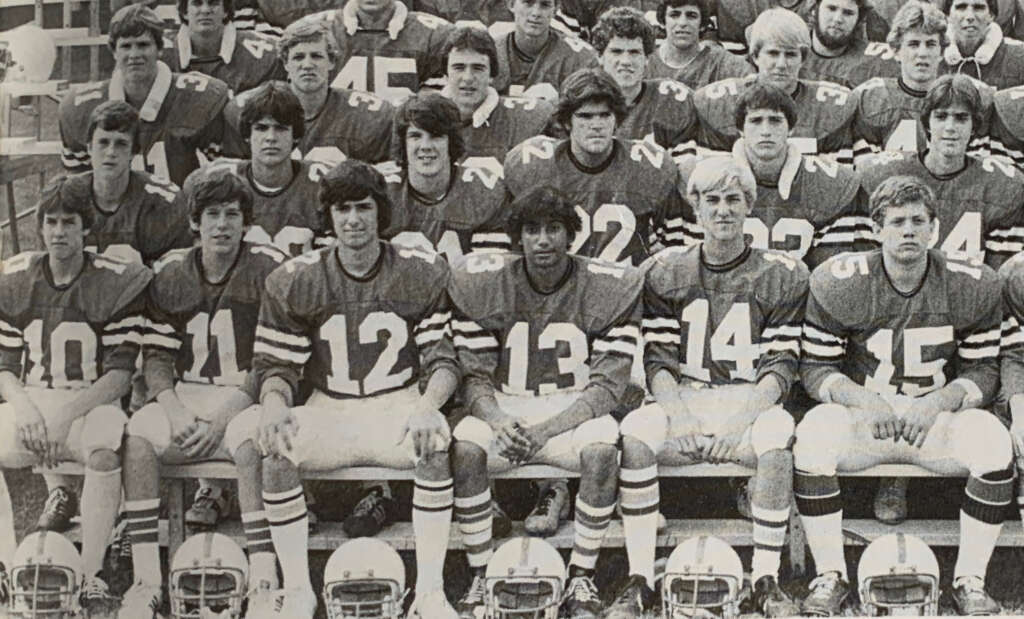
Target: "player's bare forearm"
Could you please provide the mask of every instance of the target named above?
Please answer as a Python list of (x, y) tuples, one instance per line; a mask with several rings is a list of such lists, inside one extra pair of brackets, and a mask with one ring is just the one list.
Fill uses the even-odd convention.
[(439, 409), (450, 399), (458, 385), (458, 377), (454, 371), (447, 367), (442, 366), (437, 369), (431, 374), (421, 399), (426, 405), (435, 410)]
[(1001, 359), (1001, 386), (1002, 392), (1011, 404), (1016, 396), (1023, 396), (1017, 399), (1024, 405), (1024, 361), (1017, 358), (1019, 352), (1009, 352), (1004, 349)]
[(167, 388), (157, 393), (155, 398), (162, 408), (168, 417), (175, 416), (179, 418), (195, 419), (195, 414), (187, 409), (178, 396), (173, 388)]
[(280, 398), (286, 407), (290, 407), (292, 400), (292, 392), (291, 385), (284, 379), (278, 376), (272, 376), (264, 380), (260, 392), (260, 402), (266, 405), (271, 398)]
[(131, 386), (131, 381), (133, 372), (125, 369), (112, 369), (107, 372), (83, 391), (71, 402), (64, 409), (64, 413), (71, 419), (76, 419), (86, 414), (98, 406), (113, 403), (128, 393)]
[(829, 376), (823, 384), (826, 394), (821, 394), (825, 400), (851, 408), (867, 410), (873, 410), (881, 404), (888, 407), (880, 395), (863, 386), (856, 383), (848, 377), (838, 373)]
[(729, 425), (735, 427), (747, 427), (764, 411), (776, 405), (781, 397), (783, 392), (780, 380), (774, 373), (769, 373), (762, 377), (750, 394), (743, 410), (737, 412)]
[(597, 416), (588, 403), (581, 398), (577, 399), (565, 409), (556, 415), (536, 425), (538, 430), (549, 439), (560, 434), (574, 429)]
[(500, 426), (509, 418), (508, 414), (501, 410), (493, 394), (480, 396), (473, 401), (470, 408), (471, 414), (487, 423), (493, 428)]
[(225, 426), (241, 412), (249, 407), (254, 403), (250, 395), (241, 389), (236, 389), (230, 395), (221, 405), (215, 414), (215, 418), (220, 419)]
[(960, 410), (964, 407), (967, 391), (962, 385), (956, 382), (952, 382), (939, 389), (922, 396), (937, 412), (951, 411), (955, 412)]
[(673, 375), (667, 370), (662, 369), (656, 372), (649, 382), (651, 393), (657, 402), (663, 406), (674, 406), (673, 402), (678, 402), (679, 398), (679, 387)]

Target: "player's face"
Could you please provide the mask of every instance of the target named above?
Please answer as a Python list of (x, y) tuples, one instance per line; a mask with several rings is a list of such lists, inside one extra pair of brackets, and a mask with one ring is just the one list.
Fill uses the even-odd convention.
[(294, 146), (293, 134), (291, 126), (280, 123), (274, 118), (267, 116), (253, 123), (250, 134), (250, 144), (253, 160), (267, 167), (274, 167), (290, 160), (291, 152)]
[(610, 107), (605, 102), (594, 102), (582, 105), (573, 114), (570, 121), (570, 139), (573, 152), (588, 155), (592, 157), (606, 155), (611, 151), (616, 124), (616, 119)]
[(521, 36), (538, 37), (547, 36), (549, 26), (556, 10), (556, 3), (552, 0), (511, 0), (510, 9), (513, 14), (517, 35)]
[(116, 65), (122, 72), (126, 79), (139, 80), (146, 80), (155, 77), (159, 51), (153, 38), (148, 33), (137, 36), (124, 36), (119, 38), (115, 44), (114, 55)]
[(62, 261), (66, 260), (83, 251), (85, 237), (88, 231), (84, 226), (79, 214), (59, 211), (44, 214), (40, 230), (43, 242), (50, 255)]
[(922, 259), (926, 253), (935, 223), (930, 219), (927, 209), (923, 203), (909, 203), (902, 206), (888, 208), (881, 226), (876, 226), (876, 234), (882, 246), (883, 253), (890, 259), (903, 263), (912, 263)]
[(361, 12), (370, 15), (380, 15), (392, 8), (395, 0), (358, 0), (357, 8)]
[(932, 110), (929, 117), (929, 125), (931, 136), (929, 142), (930, 149), (942, 155), (959, 157), (965, 153), (972, 134), (973, 120), (970, 111), (962, 104), (956, 103), (948, 107)]
[(784, 47), (775, 43), (766, 43), (753, 59), (763, 79), (789, 93), (795, 89), (802, 60), (800, 49), (795, 47)]
[(622, 89), (626, 90), (637, 86), (643, 79), (646, 62), (642, 38), (627, 38), (614, 36), (607, 45), (601, 57), (602, 68), (613, 77)]
[(704, 229), (706, 242), (728, 242), (743, 238), (743, 228), (745, 220), (750, 211), (750, 207), (743, 192), (738, 186), (731, 185), (725, 188), (711, 190), (701, 193), (697, 211), (698, 222)]
[(189, 0), (185, 10), (189, 28), (192, 32), (213, 33), (222, 33), (227, 16), (222, 0)]
[(92, 168), (95, 173), (113, 176), (118, 176), (129, 170), (133, 156), (132, 150), (133, 142), (133, 137), (130, 133), (115, 131), (109, 131), (97, 126), (87, 147), (90, 156)]
[(199, 232), (203, 253), (232, 255), (237, 250), (244, 234), (244, 217), (238, 201), (215, 204), (205, 207), (200, 215), (199, 226)]
[(957, 40), (970, 41), (976, 41), (984, 37), (986, 29), (993, 19), (992, 15), (985, 0), (953, 0), (948, 15), (950, 25)]
[(525, 222), (522, 227), (521, 234), (521, 242), (523, 253), (529, 267), (535, 269), (544, 269), (554, 267), (562, 263), (567, 253), (569, 245), (569, 232), (561, 221), (550, 220), (541, 221)]
[(766, 109), (748, 110), (741, 133), (748, 157), (766, 161), (776, 159), (784, 155), (787, 148), (787, 141), (790, 131), (788, 120), (782, 111)]
[(289, 50), (285, 68), (290, 82), (298, 91), (308, 93), (316, 92), (327, 87), (332, 63), (328, 54), (326, 41), (321, 39), (317, 41), (301, 42), (294, 45)]
[(937, 76), (942, 56), (941, 35), (937, 34), (926, 34), (918, 30), (911, 30), (904, 34), (899, 48), (896, 53), (896, 57), (900, 63), (902, 76), (905, 83), (922, 85), (931, 83)]
[(329, 206), (333, 229), (340, 244), (348, 249), (360, 249), (378, 240), (378, 221), (377, 217), (378, 207), (372, 196), (368, 196), (360, 200), (349, 201)]
[(486, 98), (491, 79), (490, 68), (490, 61), (487, 55), (473, 50), (463, 49), (453, 49), (449, 54), (447, 70), (448, 82), (453, 86), (452, 99), (458, 106), (475, 108), (479, 106)]
[(665, 18), (666, 33), (671, 44), (678, 49), (688, 49), (697, 44), (699, 40), (701, 17), (700, 9), (694, 5), (687, 5), (678, 7), (666, 7)]
[(859, 10), (854, 0), (821, 0), (817, 9), (816, 32), (819, 39), (827, 47), (834, 49), (846, 46), (853, 38), (859, 14)]
[(422, 176), (434, 176), (448, 170), (451, 165), (449, 154), (449, 139), (447, 135), (434, 135), (411, 124), (406, 133), (405, 146), (407, 162), (410, 170)]

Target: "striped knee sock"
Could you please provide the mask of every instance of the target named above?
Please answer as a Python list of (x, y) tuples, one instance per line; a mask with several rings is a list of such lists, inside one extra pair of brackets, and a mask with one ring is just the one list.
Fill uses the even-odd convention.
[(265, 511), (259, 511), (243, 513), (241, 517), (246, 540), (246, 546), (251, 567), (251, 582), (258, 584), (261, 579), (276, 584), (276, 558), (268, 520)]
[(1013, 498), (1013, 471), (1009, 469), (985, 474), (980, 477), (969, 476), (960, 513), (960, 543), (954, 576), (954, 580), (962, 576), (977, 576), (984, 579), (989, 561), (999, 535), (1002, 524)]
[(577, 496), (575, 507), (574, 536), (574, 545), (569, 564), (587, 570), (594, 570), (605, 533), (614, 510), (614, 504), (603, 507), (595, 507), (586, 503), (581, 497)]
[(412, 520), (416, 545), (417, 579), (416, 590), (422, 593), (443, 590), (443, 566), (448, 546), (454, 495), (452, 478), (438, 481), (421, 479), (417, 477), (415, 482), (412, 511)]
[(492, 555), (492, 517), (491, 494), (489, 487), (480, 493), (471, 497), (454, 497), (454, 511), (459, 527), (468, 562), (471, 568), (482, 568), (486, 566)]
[(843, 509), (838, 477), (816, 475), (797, 469), (794, 476), (794, 493), (807, 541), (815, 561), (819, 574), (831, 571), (838, 571), (844, 579), (848, 579), (842, 537), (842, 527)]
[(126, 501), (125, 506), (127, 522), (126, 529), (132, 548), (134, 580), (151, 584), (158, 584), (162, 583), (159, 554), (158, 534), (159, 498), (134, 501)]
[(657, 536), (658, 513), (660, 501), (657, 464), (641, 469), (620, 468), (620, 501), (630, 574), (637, 574), (643, 576), (650, 587), (654, 589), (654, 565)]
[(306, 504), (302, 486), (299, 485), (283, 492), (263, 492), (265, 511), (270, 528), (270, 532), (277, 555), (281, 564), (285, 587), (291, 589), (301, 589), (312, 590), (308, 562), (308, 520)]
[(759, 578), (766, 575), (777, 577), (780, 566), (781, 553), (785, 543), (786, 532), (790, 513), (789, 507), (781, 509), (768, 509), (752, 503), (751, 507), (753, 520), (753, 539), (754, 549), (752, 563), (752, 581), (756, 583)]

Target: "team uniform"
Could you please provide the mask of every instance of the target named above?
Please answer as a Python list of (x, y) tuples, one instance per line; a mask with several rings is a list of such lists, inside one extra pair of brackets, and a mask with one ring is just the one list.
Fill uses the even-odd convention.
[(415, 190), (404, 175), (388, 175), (388, 193), (392, 208), (392, 229), (384, 236), (390, 236), (393, 244), (441, 254), (450, 263), (473, 251), (499, 251), (509, 249), (510, 241), (504, 229), (505, 186), (500, 165), (479, 166), (469, 159), (453, 168), (449, 188), (444, 196), (434, 201)]
[(810, 24), (813, 19), (815, 4), (814, 0), (798, 0), (790, 5), (772, 0), (744, 0), (740, 2), (718, 3), (713, 10), (713, 19), (717, 27), (717, 38), (727, 50), (736, 53), (746, 53), (746, 30), (762, 12), (770, 8), (785, 8), (796, 13)]
[(549, 32), (548, 41), (532, 61), (526, 58), (515, 48), (512, 32), (496, 37), (495, 41), (498, 54), (498, 73), (492, 80), (493, 87), (502, 95), (530, 97), (547, 99), (553, 103), (558, 100), (558, 93), (565, 78), (579, 69), (598, 66), (598, 55), (590, 45), (579, 39), (559, 32), (552, 28)]
[[(832, 154), (840, 163), (852, 163), (852, 138), (851, 127), (856, 108), (852, 104), (850, 90), (838, 84), (801, 79), (793, 96), (798, 114), (797, 123), (791, 129), (790, 142), (797, 145), (804, 154)], [(720, 151), (729, 151), (739, 136), (739, 131), (735, 125), (735, 106), (740, 94), (747, 85), (760, 77), (754, 75), (739, 79), (729, 79), (713, 83), (696, 91), (694, 101), (699, 120), (696, 137), (698, 147)]]
[(541, 134), (554, 111), (553, 104), (541, 99), (521, 97), (500, 97), (493, 88), (489, 88), (487, 97), (474, 112), (472, 118), (464, 122), (461, 131), (464, 143), (466, 157), (493, 159), (500, 166), (508, 152), (517, 144), (531, 137)]
[[(258, 0), (259, 10), (266, 22), (278, 28), (282, 29), (301, 18), (316, 13), (337, 9), (339, 4), (337, 0)], [(452, 16), (456, 14), (456, 9), (449, 0), (399, 0), (399, 2), (414, 10), (431, 14), (450, 20)], [(238, 14), (238, 6), (235, 7), (236, 19)]]
[(936, 177), (924, 165), (923, 156), (916, 153), (895, 153), (883, 152), (866, 159), (860, 171), (865, 192), (869, 195), (887, 178), (897, 175), (910, 175), (919, 178), (931, 188), (936, 197), (937, 233), (933, 236), (931, 246), (938, 248), (947, 254), (985, 263), (996, 268), (1011, 256), (1024, 249), (1024, 223), (1020, 206), (1024, 203), (1024, 178), (1013, 166), (1001, 159), (991, 157), (979, 159), (967, 156), (965, 168), (950, 176)]
[[(999, 415), (1004, 424), (1009, 427), (1012, 421), (1008, 405), (1009, 397), (1024, 392), (1022, 381), (1024, 374), (1024, 333), (1021, 328), (1024, 318), (1024, 255), (1018, 254), (1003, 264), (998, 273), (1002, 282), (1003, 308), (1003, 329), (1000, 354), (1001, 391), (998, 405), (993, 407), (993, 412)], [(1018, 460), (1024, 454), (1017, 453)], [(1024, 501), (1019, 505), (1024, 510)]]
[(624, 140), (645, 140), (652, 141), (668, 151), (674, 157), (681, 156), (686, 151), (693, 153), (692, 143), (688, 148), (684, 147), (693, 131), (692, 127), (696, 122), (696, 114), (693, 104), (692, 91), (682, 83), (669, 79), (653, 79), (642, 82), (640, 93), (628, 108), (627, 114), (618, 126), (616, 132), (617, 137)]
[(819, 55), (812, 47), (801, 67), (800, 77), (809, 80), (832, 82), (853, 89), (872, 78), (897, 78), (900, 74), (900, 65), (894, 58), (894, 51), (884, 43), (870, 42), (857, 38), (842, 54), (832, 57)]
[(672, 79), (682, 83), (695, 90), (714, 82), (732, 78), (741, 78), (757, 72), (756, 68), (743, 57), (732, 53), (717, 45), (702, 43), (697, 55), (682, 68), (671, 67), (662, 60), (658, 49), (648, 56), (645, 73), (647, 79), (664, 78)]
[(1024, 105), (1021, 101), (1024, 97), (1024, 85), (996, 92), (993, 96), (989, 145), (992, 154), (1006, 157), (1012, 160), (1019, 168), (1024, 169)]
[(1024, 42), (1004, 37), (998, 25), (993, 23), (989, 27), (985, 40), (972, 57), (964, 58), (953, 40), (944, 50), (940, 73), (962, 73), (986, 83), (998, 90), (1002, 90), (1024, 85)]
[[(139, 111), (140, 119), (139, 135), (140, 153), (133, 162), (133, 167), (167, 178), (180, 185), (191, 171), (199, 167), (198, 149), (210, 160), (220, 155), (223, 132), (222, 112), (229, 96), (228, 87), (220, 80), (198, 73), (173, 73), (165, 63), (157, 62), (157, 76), (145, 103)], [(58, 110), (60, 132), (63, 145), (62, 162), (67, 170), (76, 172), (90, 170), (90, 159), (87, 149), (89, 115), (98, 105), (109, 100), (125, 100), (122, 74), (115, 70), (111, 79), (74, 89), (62, 99)]]
[(211, 57), (198, 57), (193, 54), (188, 25), (182, 25), (169, 46), (165, 46), (161, 53), (161, 59), (176, 73), (195, 71), (218, 79), (227, 84), (230, 93), (238, 93), (254, 88), (267, 81), (285, 79), (285, 73), (276, 53), (276, 43), (271, 37), (251, 31), (239, 31), (234, 24), (227, 24), (222, 35), (220, 53)]
[(694, 220), (693, 214), (678, 191), (678, 170), (667, 152), (651, 142), (615, 140), (613, 153), (607, 163), (597, 168), (585, 168), (572, 155), (569, 141), (537, 136), (515, 147), (506, 158), (504, 168), (505, 184), (513, 198), (536, 186), (550, 185), (560, 190), (571, 203), (575, 204), (584, 226), (570, 246), (570, 252), (613, 262), (630, 262), (637, 265), (649, 255), (653, 244), (680, 245), (684, 243), (683, 224)]

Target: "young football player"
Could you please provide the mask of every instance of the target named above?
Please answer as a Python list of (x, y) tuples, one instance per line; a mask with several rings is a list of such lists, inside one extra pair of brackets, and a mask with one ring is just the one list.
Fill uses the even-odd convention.
[(542, 463), (580, 472), (581, 482), (575, 505), (575, 535), (562, 614), (580, 619), (597, 617), (602, 607), (593, 577), (598, 553), (615, 505), (618, 467), (618, 425), (609, 414), (625, 390), (636, 351), (643, 275), (636, 268), (570, 254), (570, 248), (584, 223), (572, 202), (554, 187), (542, 184), (518, 196), (509, 208), (508, 233), (521, 253), (476, 253), (455, 264), (450, 290), (453, 306), (453, 331), (460, 364), (465, 375), (462, 396), (469, 413), (456, 427), (452, 461), (456, 488), (455, 511), (474, 581), (457, 605), (461, 618), (477, 617), (487, 595), (484, 574), (491, 552), (491, 494), (488, 485), (489, 473), (528, 463)]
[(86, 238), (94, 220), (90, 181), (81, 175), (74, 177), (59, 176), (46, 187), (37, 209), (37, 225), (45, 251), (23, 253), (4, 261), (0, 278), (0, 396), (5, 402), (0, 409), (0, 467), (19, 468), (37, 465), (51, 467), (68, 460), (84, 463), (86, 470), (82, 498), (82, 570), (81, 602), (88, 610), (110, 602), (107, 585), (98, 575), (120, 503), (121, 443), (127, 418), (119, 400), (128, 393), (144, 330), (145, 290), (153, 275), (143, 265), (85, 251)]
[(850, 588), (843, 551), (842, 526), (843, 507), (837, 473), (858, 471), (887, 462), (911, 463), (944, 475), (969, 475), (960, 514), (960, 548), (954, 574), (952, 596), (960, 615), (997, 614), (1000, 606), (984, 591), (985, 571), (1013, 492), (1012, 451), (1008, 431), (985, 407), (998, 389), (1001, 315), (1000, 281), (989, 266), (950, 257), (929, 246), (938, 222), (935, 214), (942, 207), (923, 180), (898, 174), (878, 185), (871, 196), (871, 214), (882, 249), (834, 257), (813, 271), (802, 334), (801, 379), (809, 395), (822, 403), (806, 413), (797, 428), (794, 450), (796, 502), (818, 571), (800, 613), (821, 616), (837, 615)]
[(799, 609), (779, 587), (778, 576), (792, 492), (793, 417), (780, 405), (797, 377), (800, 329), (807, 292), (808, 268), (799, 260), (780, 252), (749, 247), (744, 237), (744, 221), (752, 215), (758, 187), (749, 167), (730, 158), (716, 156), (699, 162), (690, 176), (687, 191), (706, 236), (699, 245), (682, 250), (666, 250), (650, 258), (644, 290), (644, 362), (649, 390), (656, 402), (631, 412), (621, 423), (623, 442), (620, 495), (631, 575), (606, 617), (638, 617), (654, 603), (654, 566), (658, 504), (658, 462), (676, 464), (737, 462), (757, 470), (751, 482), (754, 550), (752, 606), (766, 617), (792, 616)]
[(863, 32), (863, 24), (868, 14), (868, 3), (864, 0), (817, 0), (811, 22), (811, 47), (800, 73), (802, 78), (836, 83), (852, 89), (871, 78), (897, 77), (899, 68), (893, 57), (892, 51), (883, 43), (868, 41)]
[[(338, 239), (332, 246), (295, 257), (271, 274), (266, 283), (256, 335), (254, 373), (260, 407), (245, 412), (233, 421), (263, 452), (263, 499), (274, 545), (281, 563), (286, 591), (284, 616), (311, 619), (318, 603), (310, 581), (306, 507), (298, 471), (366, 465), (415, 470), (412, 517), (416, 541), (417, 584), (411, 617), (445, 619), (457, 616), (444, 596), (442, 577), (452, 511), (453, 491), (448, 452), (450, 437), (447, 421), (438, 410), (453, 394), (460, 376), (450, 334), (450, 312), (446, 290), (449, 278), (447, 263), (437, 254), (395, 246), (380, 240), (379, 231), (388, 228), (391, 211), (383, 176), (367, 164), (348, 159), (322, 176), (319, 202)], [(314, 389), (305, 406), (292, 407), (300, 378)]]
[(111, 79), (74, 89), (63, 98), (58, 110), (61, 139), (63, 143), (62, 163), (70, 171), (86, 171), (90, 165), (88, 126), (90, 115), (94, 108), (108, 100), (126, 101), (138, 110), (141, 121), (139, 131), (137, 168), (166, 178), (180, 185), (191, 171), (199, 167), (198, 149), (209, 159), (219, 156), (223, 130), (222, 112), (228, 100), (228, 87), (218, 79), (196, 73), (176, 73), (158, 59), (163, 43), (163, 23), (153, 10), (144, 5), (136, 4), (124, 7), (112, 17), (109, 28), (109, 45), (115, 59), (115, 67)]
[[(1004, 316), (1000, 358), (1000, 371), (1001, 381), (1000, 406), (994, 406), (992, 411), (1001, 415), (1002, 422), (1009, 425), (1014, 451), (1017, 476), (1024, 475), (1024, 353), (1024, 335), (1020, 329), (1024, 318), (1024, 255), (1018, 253), (1000, 268), (999, 274), (1003, 284), (1003, 304)], [(1024, 517), (1024, 487), (1018, 486), (1017, 502), (1021, 512)]]
[(998, 90), (1010, 88), (1024, 84), (1024, 42), (1004, 36), (1003, 30), (995, 20), (999, 14), (998, 0), (944, 0), (941, 4), (943, 11), (948, 17), (951, 39), (943, 54), (942, 73), (962, 73), (986, 83)]
[(177, 4), (181, 25), (177, 33), (170, 41), (171, 45), (161, 50), (161, 59), (175, 72), (196, 71), (219, 79), (227, 85), (232, 94), (251, 89), (270, 79), (284, 79), (284, 70), (276, 54), (275, 39), (255, 32), (238, 30), (234, 22), (234, 0), (178, 0)]
[(755, 72), (755, 68), (743, 57), (729, 52), (721, 46), (703, 42), (700, 37), (702, 32), (709, 28), (712, 8), (708, 0), (661, 0), (657, 7), (657, 21), (664, 26), (667, 36), (648, 58), (646, 72), (647, 78), (669, 78), (680, 82), (695, 90), (713, 82), (725, 79), (742, 77)]
[[(159, 463), (189, 463), (207, 459), (234, 460), (238, 463), (239, 500), (249, 553), (251, 589), (255, 592), (277, 589), (276, 564), (261, 496), (260, 455), (254, 445), (227, 431), (231, 420), (254, 402), (242, 388), (249, 372), (263, 283), (271, 271), (285, 261), (285, 255), (274, 248), (242, 241), (253, 216), (253, 198), (245, 182), (228, 167), (212, 164), (191, 173), (183, 189), (193, 226), (198, 230), (199, 247), (170, 251), (154, 265), (155, 276), (150, 288), (143, 368), (147, 386), (156, 399), (136, 412), (129, 423), (124, 454), (125, 467), (124, 482), (127, 529), (132, 548), (135, 585), (124, 595), (120, 616), (126, 618), (150, 617), (160, 601), (162, 581), (157, 534), (159, 507)], [(250, 613), (272, 600), (256, 597), (250, 599)]]
[(801, 0), (791, 3), (782, 3), (775, 0), (743, 0), (738, 2), (724, 3), (714, 3), (713, 19), (714, 27), (709, 33), (709, 37), (717, 41), (727, 50), (735, 54), (745, 54), (753, 51), (754, 45), (751, 34), (750, 28), (765, 12), (782, 7), (796, 13), (801, 21), (810, 24), (813, 20), (814, 8), (816, 0)]

